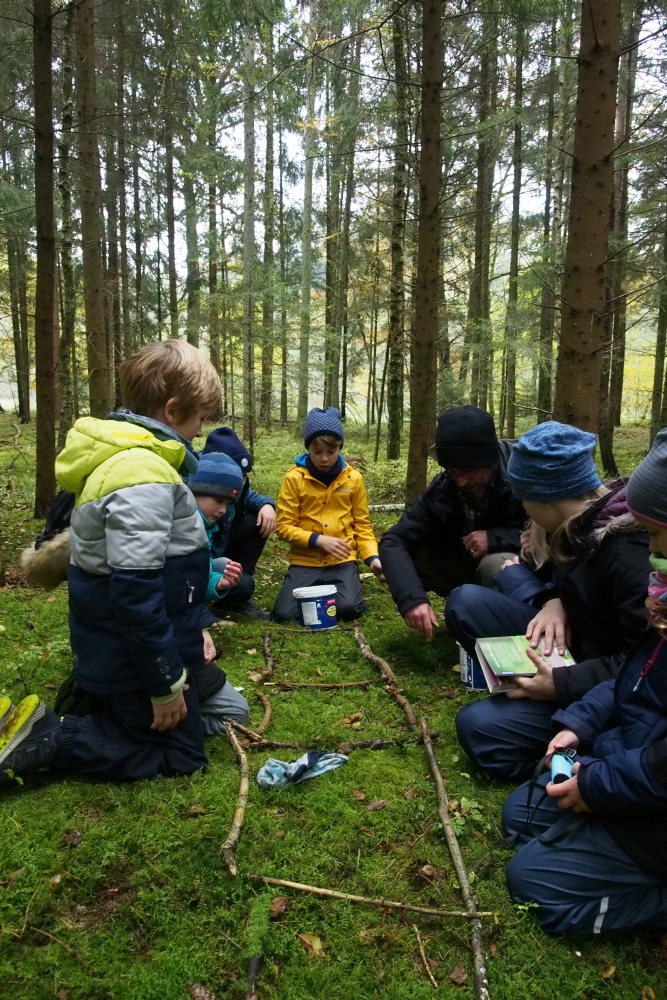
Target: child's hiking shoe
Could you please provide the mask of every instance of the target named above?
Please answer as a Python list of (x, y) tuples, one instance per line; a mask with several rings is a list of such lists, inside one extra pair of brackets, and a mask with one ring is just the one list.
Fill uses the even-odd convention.
[(9, 697), (3, 695), (0, 699), (0, 732), (1, 732), (10, 715), (14, 708)]
[(26, 698), (12, 711), (0, 733), (0, 787), (8, 783), (14, 775), (19, 777), (52, 763), (57, 749), (56, 735), (60, 725), (59, 717), (44, 705), (35, 694)]
[(271, 615), (262, 609), (252, 600), (248, 600), (236, 606), (231, 605), (225, 608), (226, 611), (239, 615), (252, 620), (265, 621), (271, 620)]

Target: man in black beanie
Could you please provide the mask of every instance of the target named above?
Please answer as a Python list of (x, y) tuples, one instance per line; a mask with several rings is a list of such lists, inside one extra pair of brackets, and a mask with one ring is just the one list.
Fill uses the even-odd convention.
[(382, 537), (379, 548), (384, 574), (395, 603), (408, 626), (424, 632), (429, 640), (437, 621), (427, 595), (428, 590), (446, 597), (453, 588), (467, 582), (480, 582), (490, 586), (504, 559), (514, 557), (520, 550), (520, 536), (527, 519), (521, 503), (512, 495), (506, 470), (513, 442), (498, 440), (492, 415), (476, 407), (467, 405), (454, 408), (442, 414), (438, 421), (435, 442), (438, 462), (445, 470), (434, 478), (425, 491)]

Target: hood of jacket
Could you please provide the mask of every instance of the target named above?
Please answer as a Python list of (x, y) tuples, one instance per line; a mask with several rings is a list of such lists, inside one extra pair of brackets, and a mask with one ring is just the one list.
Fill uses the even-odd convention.
[[(295, 464), (300, 467), (307, 468), (306, 462), (309, 454), (307, 450), (304, 452), (299, 454), (295, 459)], [(340, 459), (342, 463), (342, 469), (346, 468), (346, 463), (344, 458), (342, 454), (339, 455)]]
[(592, 536), (598, 543), (609, 535), (635, 532), (641, 530), (627, 506), (627, 479), (619, 479), (606, 484), (609, 492), (602, 497), (585, 512), (581, 519), (580, 525), (582, 534), (586, 537)]
[(176, 440), (160, 440), (148, 430), (136, 424), (127, 421), (103, 420), (91, 417), (83, 417), (76, 421), (68, 433), (65, 447), (56, 460), (56, 474), (59, 484), (70, 493), (80, 494), (88, 478), (99, 466), (121, 453), (136, 449), (143, 449), (162, 459), (176, 471), (181, 467), (185, 456), (185, 446)]

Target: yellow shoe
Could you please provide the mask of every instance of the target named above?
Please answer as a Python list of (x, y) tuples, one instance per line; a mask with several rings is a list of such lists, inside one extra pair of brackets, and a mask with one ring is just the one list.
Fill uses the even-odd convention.
[(8, 716), (0, 733), (0, 765), (13, 750), (30, 732), (34, 724), (45, 715), (46, 707), (37, 695), (30, 695), (22, 700), (18, 706)]
[(10, 714), (14, 707), (11, 702), (10, 698), (6, 696), (2, 696), (0, 699), (0, 732), (1, 732)]

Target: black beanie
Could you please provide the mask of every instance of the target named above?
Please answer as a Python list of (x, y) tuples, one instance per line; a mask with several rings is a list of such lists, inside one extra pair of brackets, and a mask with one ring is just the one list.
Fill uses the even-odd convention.
[(499, 446), (493, 418), (488, 412), (471, 405), (463, 405), (445, 412), (438, 419), (435, 441), (438, 464), (444, 467), (463, 467), (468, 468), (493, 466), (499, 459)]

